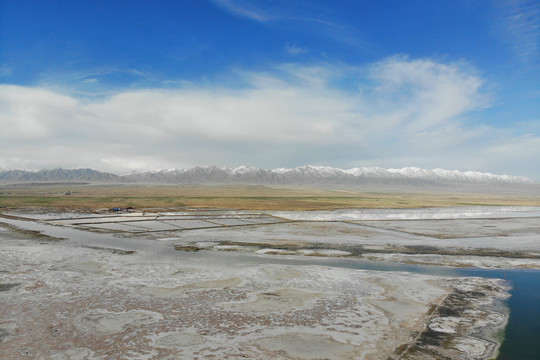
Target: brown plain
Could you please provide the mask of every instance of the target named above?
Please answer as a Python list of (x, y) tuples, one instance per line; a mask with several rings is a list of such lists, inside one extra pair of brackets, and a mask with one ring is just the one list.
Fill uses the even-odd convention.
[(47, 184), (31, 185), (0, 186), (0, 209), (29, 208), (50, 208), (70, 210), (92, 210), (114, 208), (165, 208), (169, 209), (190, 208), (228, 208), (248, 210), (327, 210), (345, 208), (404, 208), (454, 206), (540, 206), (540, 198), (539, 194), (515, 193), (490, 193), (456, 192), (439, 190), (371, 189), (350, 190), (330, 189), (319, 189), (249, 185), (204, 186), (200, 185), (119, 185)]

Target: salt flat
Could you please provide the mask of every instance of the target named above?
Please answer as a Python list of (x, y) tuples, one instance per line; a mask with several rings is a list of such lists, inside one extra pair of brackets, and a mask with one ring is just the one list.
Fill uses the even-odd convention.
[[(453, 215), (457, 225), (454, 236), (440, 236), (440, 232), (450, 235), (452, 227), (429, 226), (430, 221), (450, 221), (441, 219), (393, 220), (350, 220), (337, 213), (343, 220), (303, 220), (287, 218), (284, 214), (229, 212), (213, 213), (200, 211), (186, 219), (184, 213), (118, 214), (116, 222), (92, 220), (93, 215), (68, 217), (41, 216), (37, 219), (0, 218), (0, 291), (0, 351), (9, 358), (96, 359), (256, 358), (261, 359), (375, 359), (488, 358), (495, 354), (499, 345), (497, 332), (505, 326), (509, 313), (498, 301), (508, 297), (508, 283), (499, 279), (437, 276), (391, 271), (370, 271), (325, 266), (316, 260), (342, 257), (455, 266), (506, 267), (538, 267), (538, 243), (532, 240), (538, 229), (535, 216), (501, 217), (496, 221)], [(160, 216), (167, 216), (160, 225), (183, 221), (212, 223), (215, 228), (151, 228)], [(308, 256), (314, 259), (309, 265), (270, 263), (261, 260), (278, 257), (301, 258)], [(241, 252), (253, 254), (255, 261), (242, 261)], [(515, 241), (512, 251), (502, 244), (510, 237)]]
[[(230, 228), (200, 229), (178, 234), (174, 239), (178, 246), (192, 245), (208, 248), (234, 250), (255, 251), (259, 253), (281, 255), (299, 255), (349, 257), (423, 264), (461, 267), (466, 266), (485, 268), (540, 268), (540, 218), (537, 208), (501, 208), (490, 209), (461, 209), (457, 208), (398, 210), (350, 210), (341, 210), (334, 212), (281, 212), (272, 214), (289, 221), (257, 228), (239, 227)], [(359, 216), (369, 220), (358, 220)]]
[[(157, 259), (147, 254), (122, 255), (110, 251), (54, 244), (40, 244), (27, 240), (14, 241), (3, 236), (0, 257), (2, 284), (13, 285), (1, 292), (0, 326), (2, 330), (0, 349), (6, 358), (105, 359), (242, 358), (299, 358), (388, 359), (409, 346), (412, 354), (422, 359), (424, 355), (414, 336), (424, 331), (427, 324), (441, 327), (445, 320), (433, 310), (460, 286), (469, 283), (471, 293), (490, 287), (485, 296), (493, 299), (505, 296), (503, 281), (488, 281), (472, 278), (459, 281), (431, 276), (341, 269), (318, 266), (301, 267), (274, 265), (254, 265), (200, 263), (184, 258), (180, 261)], [(476, 315), (491, 326), (503, 327), (506, 314), (492, 311)], [(475, 326), (455, 334), (455, 346), (440, 351), (463, 353), (457, 346), (471, 336)], [(480, 338), (473, 338), (485, 355), (493, 351), (495, 344)], [(464, 308), (481, 310), (478, 303)]]

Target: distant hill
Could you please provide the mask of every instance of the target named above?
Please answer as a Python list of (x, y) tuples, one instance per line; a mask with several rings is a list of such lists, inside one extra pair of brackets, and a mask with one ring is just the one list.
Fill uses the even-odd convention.
[(366, 167), (344, 170), (332, 167), (314, 166), (308, 165), (291, 169), (281, 168), (269, 170), (252, 167), (222, 168), (214, 166), (152, 171), (121, 176), (89, 169), (58, 169), (34, 171), (16, 170), (6, 170), (0, 171), (0, 182), (59, 182), (82, 181), (96, 183), (142, 183), (165, 184), (227, 184), (300, 185), (327, 185), (331, 186), (346, 185), (416, 185), (467, 184), (487, 184), (498, 185), (511, 184), (520, 185), (537, 184), (529, 178), (509, 175), (497, 175), (480, 172), (438, 169), (430, 170), (413, 167), (398, 169), (386, 169), (375, 167)]
[(57, 168), (58, 169), (33, 171), (19, 170), (6, 170), (0, 171), (0, 181), (9, 182), (66, 182), (77, 181), (100, 182), (117, 182), (121, 179), (119, 176), (112, 174), (89, 169), (74, 169), (72, 170)]

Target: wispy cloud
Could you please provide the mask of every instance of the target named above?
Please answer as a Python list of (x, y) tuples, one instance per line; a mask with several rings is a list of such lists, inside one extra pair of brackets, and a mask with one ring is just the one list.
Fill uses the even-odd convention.
[(308, 49), (299, 46), (294, 43), (286, 43), (284, 47), (285, 51), (290, 54), (293, 55), (297, 55), (306, 54), (308, 51)]
[(0, 77), (6, 77), (11, 75), (13, 71), (12, 67), (5, 65), (0, 65)]
[[(10, 168), (73, 167), (91, 167), (114, 172), (213, 164), (231, 166), (246, 164), (269, 168), (310, 163), (347, 167), (376, 165), (386, 167), (416, 166), (482, 170), (498, 173), (512, 173), (540, 179), (540, 170), (518, 164), (535, 163), (540, 156), (538, 124), (529, 123), (511, 132), (488, 124), (472, 125), (467, 122), (468, 115), (489, 106), (489, 96), (484, 92), (482, 79), (467, 67), (454, 63), (442, 63), (431, 60), (394, 57), (362, 68), (330, 65), (306, 66), (291, 64), (279, 66), (264, 73), (240, 72), (245, 88), (218, 86), (205, 88), (194, 85), (183, 88), (129, 90), (98, 99), (82, 99), (39, 87), (0, 86), (0, 134), (0, 142), (7, 151), (0, 154), (0, 167)], [(336, 85), (344, 78), (356, 83), (357, 87), (344, 89)]]
[(275, 18), (274, 16), (266, 12), (259, 6), (254, 2), (250, 1), (238, 0), (213, 0), (214, 3), (232, 13), (238, 16), (247, 18), (258, 21), (263, 22), (269, 21)]
[(81, 82), (84, 84), (97, 84), (98, 82), (99, 81), (95, 78), (87, 78), (89, 79), (85, 79)]
[(537, 63), (540, 58), (540, 3), (528, 0), (516, 0), (512, 1), (499, 1), (500, 14), (498, 21), (499, 32), (509, 47), (520, 60), (526, 63)]
[(162, 85), (172, 85), (172, 82), (168, 84), (159, 76), (150, 71), (142, 69), (130, 68), (123, 68), (112, 66), (103, 66), (84, 69), (80, 69), (72, 71), (57, 71), (47, 72), (40, 75), (36, 82), (38, 88), (45, 89), (49, 89), (60, 94), (70, 94), (76, 96), (94, 98), (100, 98), (107, 97), (122, 91), (126, 88), (139, 88), (158, 87)]
[(144, 79), (149, 81), (154, 82), (159, 80), (157, 76), (151, 72), (149, 71), (137, 69), (129, 69), (127, 70), (121, 70), (130, 74)]
[(333, 14), (333, 6), (322, 6), (313, 2), (298, 0), (260, 2), (245, 0), (212, 0), (215, 4), (223, 8), (236, 16), (247, 18), (257, 21), (269, 26), (274, 26), (286, 24), (301, 24), (294, 29), (312, 33), (324, 38), (329, 39), (335, 42), (362, 49), (369, 49), (371, 46), (361, 31), (357, 28), (356, 24), (350, 24), (342, 21), (340, 17)]

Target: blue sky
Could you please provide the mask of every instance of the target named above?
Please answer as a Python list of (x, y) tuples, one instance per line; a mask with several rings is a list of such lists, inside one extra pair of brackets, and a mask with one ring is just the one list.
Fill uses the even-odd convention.
[(90, 167), (116, 173), (198, 165), (277, 167), (293, 167), (308, 164), (348, 168), (365, 166), (442, 168), (481, 171), (527, 176), (540, 181), (540, 3), (536, 1), (251, 1), (238, 0), (190, 1), (20, 1), (0, 0), (0, 126), (0, 168)]

